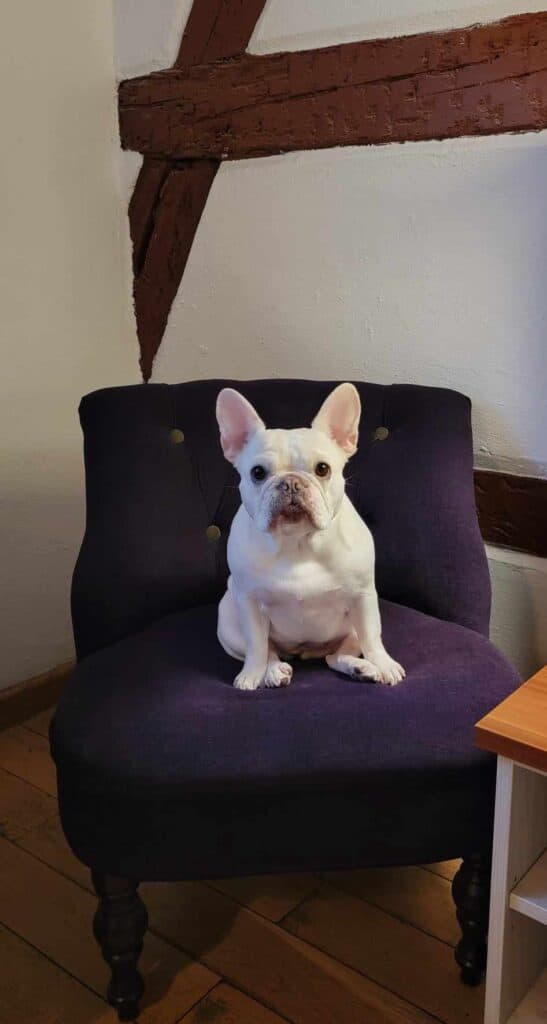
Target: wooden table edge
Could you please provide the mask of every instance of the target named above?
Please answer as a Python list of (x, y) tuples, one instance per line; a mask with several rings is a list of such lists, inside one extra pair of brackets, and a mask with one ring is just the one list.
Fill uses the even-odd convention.
[(493, 733), (487, 728), (482, 728), (478, 722), (474, 731), (475, 744), (482, 749), (508, 759), (525, 766), (541, 772), (547, 773), (547, 750), (538, 750), (510, 736), (502, 736), (498, 733)]
[[(476, 745), (483, 749), (537, 770), (547, 773), (547, 665), (535, 674), (480, 720), (476, 724), (474, 730), (474, 738)], [(532, 692), (537, 693), (538, 687), (545, 690), (545, 718), (533, 731), (521, 725), (517, 719), (514, 723), (510, 720), (513, 712), (518, 719), (518, 704), (525, 701), (528, 693)], [(500, 719), (499, 709), (503, 709), (503, 715)]]

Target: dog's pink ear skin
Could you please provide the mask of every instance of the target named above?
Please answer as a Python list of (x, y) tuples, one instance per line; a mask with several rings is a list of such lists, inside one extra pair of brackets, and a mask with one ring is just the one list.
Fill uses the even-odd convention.
[(221, 445), (226, 459), (233, 463), (237, 458), (251, 436), (259, 429), (265, 429), (265, 425), (252, 405), (238, 392), (231, 388), (225, 388), (218, 395), (216, 406), (216, 414), (220, 432)]
[(358, 440), (358, 430), (361, 410), (360, 396), (352, 383), (343, 383), (338, 386), (328, 395), (312, 423), (312, 428), (320, 430), (334, 440), (349, 457), (356, 452)]

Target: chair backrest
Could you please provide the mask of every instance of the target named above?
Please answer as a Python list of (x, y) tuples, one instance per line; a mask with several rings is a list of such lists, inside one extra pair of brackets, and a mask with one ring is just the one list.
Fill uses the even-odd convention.
[[(239, 501), (237, 474), (222, 456), (214, 410), (218, 390), (227, 383), (238, 388), (256, 407), (268, 426), (307, 426), (334, 383), (296, 380), (200, 381), (177, 385), (151, 384), (105, 389), (84, 397), (79, 410), (84, 434), (87, 495), (86, 531), (73, 578), (72, 611), (78, 657), (137, 631), (170, 611), (218, 600), (226, 580), (226, 538)], [(375, 536), (379, 595), (487, 634), (490, 608), (490, 587), (486, 558), (475, 512), (469, 399), (455, 391), (417, 386), (357, 383), (363, 406), (359, 451), (348, 464), (348, 493)]]

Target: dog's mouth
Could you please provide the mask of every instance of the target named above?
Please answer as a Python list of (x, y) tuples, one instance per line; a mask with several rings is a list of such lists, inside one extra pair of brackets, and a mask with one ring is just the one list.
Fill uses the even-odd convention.
[(290, 532), (294, 528), (295, 532), (325, 529), (332, 517), (325, 497), (317, 486), (303, 484), (301, 488), (293, 488), (288, 494), (275, 486), (275, 478), (272, 485), (265, 488), (261, 496), (258, 512), (255, 518), (260, 529), (266, 532)]
[(272, 511), (270, 529), (274, 529), (281, 525), (295, 524), (306, 520), (311, 521), (311, 512), (299, 498), (292, 498), (291, 500), (278, 504)]
[(290, 502), (278, 511), (278, 517), (289, 522), (296, 522), (310, 517), (309, 511), (302, 505), (296, 502)]

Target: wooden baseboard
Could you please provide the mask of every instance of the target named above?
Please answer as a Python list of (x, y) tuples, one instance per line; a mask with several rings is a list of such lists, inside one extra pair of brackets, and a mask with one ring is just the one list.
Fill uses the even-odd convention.
[(68, 661), (62, 664), (29, 679), (0, 691), (0, 731), (22, 722), (33, 715), (50, 707), (58, 700), (68, 676), (74, 665), (74, 661)]

